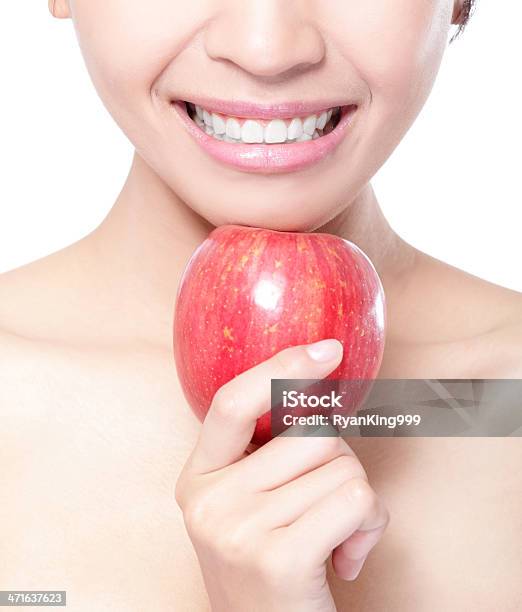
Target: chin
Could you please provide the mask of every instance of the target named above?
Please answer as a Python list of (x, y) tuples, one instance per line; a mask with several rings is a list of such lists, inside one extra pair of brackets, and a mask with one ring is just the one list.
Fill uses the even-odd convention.
[(286, 223), (280, 221), (276, 219), (268, 219), (263, 217), (258, 219), (245, 221), (238, 218), (232, 218), (224, 223), (231, 225), (239, 225), (262, 228), (276, 231), (299, 232), (309, 232), (314, 229), (314, 225), (309, 223), (290, 222)]
[(301, 203), (298, 208), (284, 207), (282, 206), (275, 210), (260, 210), (256, 211), (253, 207), (249, 208), (249, 214), (239, 213), (233, 211), (222, 214), (218, 216), (214, 215), (204, 215), (214, 226), (229, 225), (240, 225), (280, 231), (297, 232), (310, 232), (324, 225), (335, 213), (327, 213), (323, 210), (315, 216), (303, 216), (303, 210), (310, 211), (311, 207), (307, 207), (306, 203)]
[(286, 222), (272, 218), (266, 218), (266, 216), (262, 216), (251, 219), (245, 219), (237, 216), (233, 216), (218, 225), (238, 225), (261, 228), (271, 230), (285, 232), (311, 232), (316, 226), (316, 224), (309, 222), (290, 221)]

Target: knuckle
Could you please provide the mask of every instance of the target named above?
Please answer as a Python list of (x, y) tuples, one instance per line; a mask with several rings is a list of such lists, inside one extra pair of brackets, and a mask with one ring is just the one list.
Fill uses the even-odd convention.
[(221, 530), (215, 541), (215, 548), (219, 556), (220, 560), (228, 565), (245, 565), (250, 557), (251, 545), (253, 538), (253, 534), (247, 521), (236, 522), (227, 528)]
[(213, 398), (210, 408), (219, 419), (228, 422), (237, 420), (240, 413), (237, 407), (236, 393), (231, 390), (228, 384), (226, 384), (219, 388)]
[(216, 506), (215, 495), (208, 491), (203, 491), (192, 495), (191, 499), (185, 501), (183, 512), (184, 521), (188, 532), (194, 536), (204, 536), (206, 532), (213, 532), (213, 526), (216, 522), (217, 507)]
[(289, 347), (280, 351), (273, 356), (274, 365), (278, 371), (277, 377), (289, 379), (295, 378), (304, 371), (306, 363), (302, 356), (301, 352), (295, 350), (295, 347)]
[(192, 535), (201, 534), (204, 529), (209, 523), (208, 508), (206, 504), (198, 499), (196, 500), (192, 500), (185, 505), (184, 514), (184, 519), (188, 532)]
[(176, 502), (180, 509), (183, 509), (185, 497), (185, 480), (183, 474), (181, 474), (175, 484), (174, 493), (174, 497)]
[(374, 490), (366, 479), (357, 477), (349, 480), (346, 486), (350, 500), (363, 507), (367, 512), (376, 507), (378, 503), (378, 498)]

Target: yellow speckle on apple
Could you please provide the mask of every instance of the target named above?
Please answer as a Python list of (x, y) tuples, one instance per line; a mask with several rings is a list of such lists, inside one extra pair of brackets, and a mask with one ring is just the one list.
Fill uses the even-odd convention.
[(234, 341), (235, 340), (232, 334), (232, 329), (227, 326), (225, 326), (223, 330), (223, 334), (225, 338), (226, 339)]

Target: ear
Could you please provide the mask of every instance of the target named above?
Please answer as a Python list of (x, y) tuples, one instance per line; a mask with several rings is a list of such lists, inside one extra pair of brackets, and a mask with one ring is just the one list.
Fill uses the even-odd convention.
[(463, 21), (464, 17), (464, 11), (466, 0), (454, 0), (454, 7), (452, 19), (452, 25), (461, 25)]
[(66, 18), (70, 18), (70, 9), (68, 0), (48, 0), (48, 5), (50, 13), (56, 18), (64, 19)]

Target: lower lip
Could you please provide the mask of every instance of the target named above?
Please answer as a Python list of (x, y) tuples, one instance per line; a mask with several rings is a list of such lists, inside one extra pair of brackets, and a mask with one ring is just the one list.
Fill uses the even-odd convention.
[(184, 103), (176, 101), (171, 104), (177, 112), (187, 130), (201, 147), (214, 158), (241, 171), (267, 174), (297, 171), (308, 167), (324, 159), (334, 151), (346, 135), (357, 106), (343, 107), (340, 120), (336, 128), (326, 135), (316, 139), (299, 143), (279, 144), (237, 144), (220, 141), (208, 135), (198, 127), (188, 114)]

